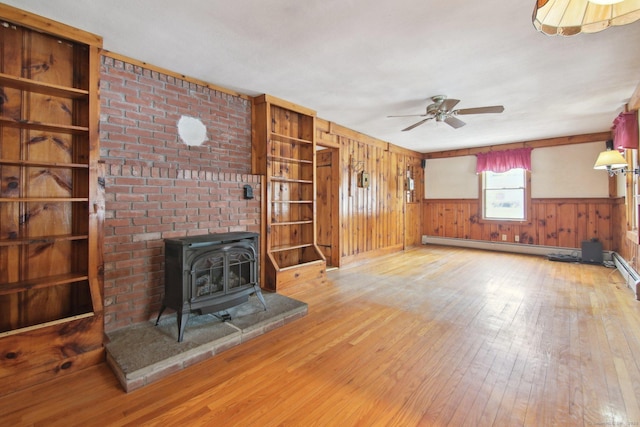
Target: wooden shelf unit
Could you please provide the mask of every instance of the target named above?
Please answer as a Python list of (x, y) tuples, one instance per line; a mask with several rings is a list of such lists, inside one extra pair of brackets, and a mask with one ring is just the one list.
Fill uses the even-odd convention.
[(98, 134), (99, 112), (99, 53), (101, 38), (5, 5), (0, 5), (0, 126), (0, 349), (0, 381), (7, 386), (0, 390), (1, 395), (98, 363), (104, 358), (103, 340), (104, 336), (102, 258), (101, 246), (104, 205), (98, 182), (99, 141)]
[(274, 291), (303, 282), (323, 283), (326, 276), (326, 262), (316, 243), (315, 193), (316, 189), (315, 150), (315, 112), (308, 109), (268, 95), (263, 95), (253, 99), (252, 161), (253, 173), (264, 175), (262, 231), (263, 235), (261, 252), (264, 262), (262, 288)]

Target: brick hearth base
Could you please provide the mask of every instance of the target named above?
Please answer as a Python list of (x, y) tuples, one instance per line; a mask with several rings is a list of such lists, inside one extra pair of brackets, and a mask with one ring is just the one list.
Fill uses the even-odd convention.
[(251, 296), (248, 302), (225, 311), (232, 319), (224, 322), (214, 315), (191, 315), (185, 330), (183, 342), (177, 342), (178, 332), (175, 314), (164, 316), (157, 327), (153, 321), (118, 330), (108, 334), (109, 342), (106, 346), (107, 362), (114, 372), (126, 392), (130, 392), (220, 353), (225, 350), (251, 339), (306, 315), (308, 310), (307, 304), (275, 293), (263, 293), (268, 307), (266, 311), (255, 296)]

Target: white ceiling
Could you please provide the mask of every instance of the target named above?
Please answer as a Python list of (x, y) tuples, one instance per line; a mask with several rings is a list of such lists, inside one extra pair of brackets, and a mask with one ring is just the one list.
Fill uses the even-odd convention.
[[(318, 111), (319, 117), (420, 153), (606, 131), (640, 82), (640, 22), (591, 34), (582, 34), (570, 37), (548, 36), (536, 31), (531, 23), (535, 0), (447, 0), (232, 0), (3, 0), (8, 4), (102, 36), (107, 50), (250, 95), (267, 93)], [(430, 121), (408, 132), (399, 131), (421, 118), (390, 118), (386, 115), (423, 114), (431, 96), (442, 94), (461, 100), (456, 109), (500, 104), (505, 106), (505, 113), (459, 117), (468, 124), (456, 130), (441, 122)]]

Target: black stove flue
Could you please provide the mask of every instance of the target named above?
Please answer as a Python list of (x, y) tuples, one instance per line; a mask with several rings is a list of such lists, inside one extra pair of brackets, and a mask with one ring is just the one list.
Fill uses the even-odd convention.
[(247, 232), (231, 232), (171, 239), (165, 239), (165, 292), (161, 309), (158, 315), (157, 324), (164, 310), (168, 307), (177, 311), (178, 341), (182, 341), (187, 321), (190, 313), (216, 313), (248, 301), (249, 295), (255, 293), (263, 305), (267, 309), (259, 284), (258, 234)]

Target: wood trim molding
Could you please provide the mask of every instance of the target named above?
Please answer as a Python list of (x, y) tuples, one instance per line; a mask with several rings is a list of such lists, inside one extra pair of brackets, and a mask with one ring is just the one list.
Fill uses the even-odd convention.
[(335, 135), (357, 141), (365, 143), (369, 145), (378, 146), (386, 150), (388, 149), (388, 142), (380, 140), (359, 132), (330, 121), (329, 124), (329, 134)]
[[(587, 203), (605, 203), (614, 205), (615, 204), (624, 203), (624, 198), (590, 198), (531, 198), (531, 204), (545, 204), (554, 203), (558, 204)], [(422, 199), (423, 204), (436, 203), (442, 204), (447, 203), (478, 203), (480, 198), (457, 198), (447, 199), (440, 198), (436, 199)]]
[(640, 83), (639, 83), (627, 104), (627, 110), (636, 110), (640, 109)]
[[(283, 108), (297, 112), (305, 115), (312, 116), (316, 117), (316, 111), (300, 105), (294, 103), (271, 95), (263, 94), (252, 98), (253, 104), (257, 104), (268, 103), (275, 104)], [(314, 129), (315, 132), (315, 126)]]
[(334, 122), (329, 122), (329, 127), (328, 134), (350, 139), (372, 146), (376, 146), (381, 148), (385, 151), (421, 159), (424, 154), (401, 147), (389, 142), (381, 140), (345, 127)]
[(448, 158), (452, 157), (469, 156), (496, 150), (503, 150), (528, 147), (535, 148), (539, 148), (566, 145), (578, 144), (601, 141), (605, 141), (611, 138), (611, 131), (579, 135), (550, 138), (505, 144), (446, 151), (422, 154), (424, 159)]
[(103, 41), (102, 37), (38, 15), (0, 3), (0, 18), (24, 27), (50, 34), (54, 34), (60, 37), (69, 39), (81, 43), (101, 48)]

